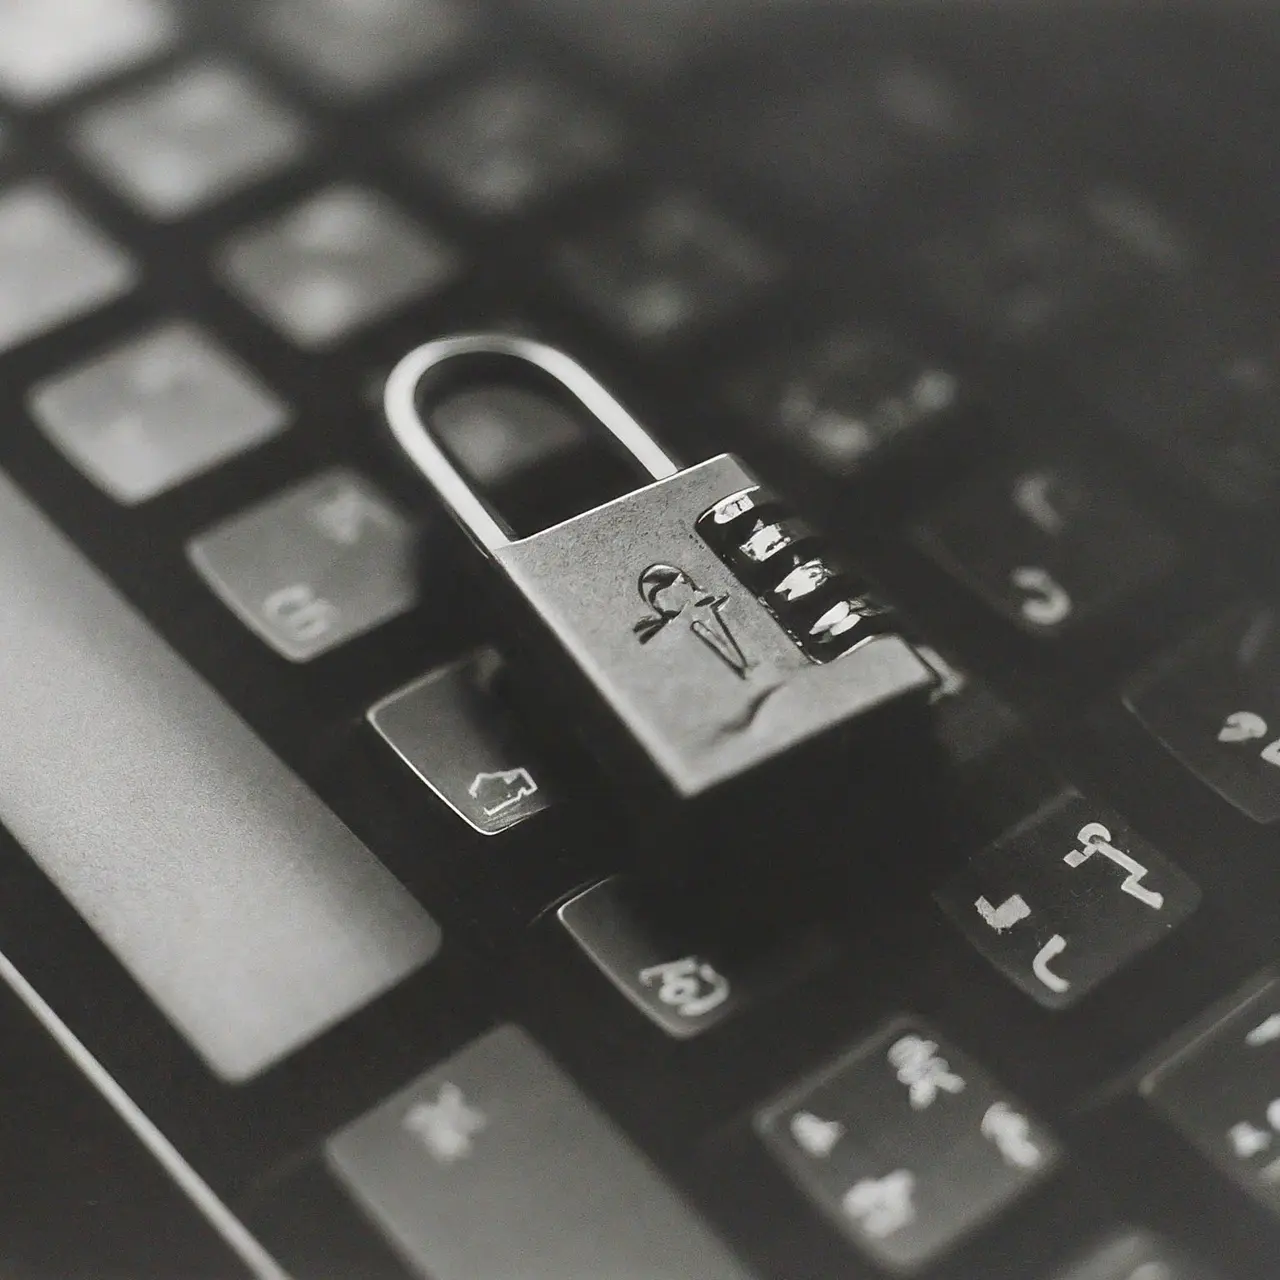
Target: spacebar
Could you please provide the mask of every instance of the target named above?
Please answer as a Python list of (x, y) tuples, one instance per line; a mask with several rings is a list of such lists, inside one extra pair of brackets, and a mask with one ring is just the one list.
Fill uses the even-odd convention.
[(0, 474), (0, 820), (215, 1073), (229, 1081), (247, 1080), (429, 961), (440, 945), (440, 929), (408, 892), (14, 486)]

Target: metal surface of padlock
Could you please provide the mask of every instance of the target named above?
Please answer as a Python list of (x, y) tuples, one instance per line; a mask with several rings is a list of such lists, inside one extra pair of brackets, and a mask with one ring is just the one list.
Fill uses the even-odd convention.
[[(818, 536), (766, 490), (735, 457), (726, 453), (682, 470), (600, 385), (565, 354), (530, 340), (506, 335), (465, 335), (427, 343), (405, 356), (389, 377), (384, 405), (394, 436), (452, 513), (510, 584), (509, 605), (538, 666), (555, 692), (589, 690), (581, 715), (587, 739), (632, 782), (644, 770), (668, 793), (685, 800), (702, 796), (883, 705), (930, 690), (932, 671), (891, 627), (890, 616), (836, 567)], [(420, 404), (462, 370), (506, 363), (543, 378), (577, 401), (654, 477), (652, 483), (530, 536), (516, 539), (459, 473), (426, 426)]]

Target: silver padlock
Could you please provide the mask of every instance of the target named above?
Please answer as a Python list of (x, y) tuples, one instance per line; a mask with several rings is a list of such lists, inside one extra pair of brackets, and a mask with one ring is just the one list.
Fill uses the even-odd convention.
[[(528, 339), (477, 333), (431, 341), (407, 354), (390, 374), (385, 393), (386, 417), (396, 441), (509, 586), (503, 603), (551, 698), (566, 706), (599, 759), (632, 785), (647, 775), (667, 795), (690, 801), (733, 782), (888, 703), (927, 694), (936, 680), (930, 668), (894, 629), (892, 615), (837, 566), (823, 540), (727, 453), (682, 470), (599, 383), (564, 353)], [(527, 383), (531, 377), (576, 400), (654, 478), (652, 483), (533, 535), (517, 538), (463, 478), (425, 425), (424, 404), (467, 382), (501, 380), (503, 366)]]

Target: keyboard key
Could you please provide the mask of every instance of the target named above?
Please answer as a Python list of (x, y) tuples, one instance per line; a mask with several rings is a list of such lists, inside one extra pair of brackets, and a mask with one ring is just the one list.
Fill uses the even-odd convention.
[(1105, 330), (1144, 289), (1163, 276), (1175, 276), (1187, 265), (1191, 250), (1161, 213), (1126, 191), (1100, 187), (1081, 196), (1030, 191), (996, 194), (988, 211), (941, 234), (920, 248), (916, 258), (931, 292), (956, 320), (998, 342), (1055, 353), (1066, 352), (1081, 332), (1088, 340)]
[(1014, 712), (988, 688), (975, 682), (964, 672), (959, 670), (928, 645), (916, 645), (916, 651), (937, 674), (940, 682), (931, 697), (931, 721), (933, 736), (953, 763), (963, 765), (982, 759), (1011, 737), (1019, 725)]
[(1153, 299), (1124, 331), (1090, 344), (1073, 345), (1070, 375), (1082, 396), (1106, 410), (1109, 419), (1225, 504), (1244, 508), (1273, 500), (1280, 489), (1280, 448), (1273, 426), (1280, 417), (1280, 332), (1270, 315), (1251, 313), (1250, 308), (1198, 287)]
[(79, 89), (158, 54), (173, 42), (177, 33), (172, 12), (164, 0), (6, 0), (0, 7), (0, 92), (25, 105), (36, 106)]
[(1280, 617), (1274, 609), (1255, 606), (1238, 609), (1195, 635), (1131, 684), (1123, 697), (1128, 708), (1161, 743), (1207, 785), (1253, 820), (1264, 824), (1280, 819), (1280, 637), (1276, 636)]
[(692, 197), (675, 194), (658, 197), (617, 225), (564, 247), (556, 258), (561, 276), (580, 299), (623, 335), (638, 341), (658, 343), (675, 338), (735, 309), (776, 275), (779, 267), (763, 247), (713, 210)]
[(1212, 1280), (1210, 1273), (1190, 1261), (1164, 1241), (1146, 1232), (1134, 1231), (1122, 1234), (1099, 1246), (1054, 1276), (1053, 1280)]
[(1235, 1181), (1273, 1211), (1280, 1214), (1280, 980), (1272, 979), (1248, 995), (1205, 1031), (1197, 1030), (1184, 1049), (1142, 1081), (1141, 1092), (1170, 1123)]
[(313, 477), (237, 515), (192, 540), (187, 547), (191, 561), (214, 592), (252, 630), (281, 655), (295, 662), (306, 662), (412, 608), (417, 599), (413, 527), (366, 480), (342, 468), (336, 468)]
[(935, 899), (975, 947), (1013, 983), (1046, 1008), (1059, 1009), (1072, 1005), (1143, 950), (1155, 944), (1197, 908), (1201, 895), (1197, 886), (1172, 863), (1130, 829), (1119, 816), (1073, 792), (1066, 792), (989, 846), (935, 894)]
[(72, 130), (76, 146), (109, 182), (151, 216), (160, 219), (176, 219), (203, 208), (284, 167), (297, 157), (305, 142), (302, 121), (234, 67), (208, 64), (183, 69), (158, 83), (88, 110)]
[(533, 75), (506, 75), (469, 88), (464, 94), (432, 112), (409, 131), (407, 150), (412, 163), (447, 188), (454, 198), (478, 213), (488, 216), (511, 216), (522, 212), (610, 164), (620, 149), (620, 130), (605, 113), (554, 81)]
[(288, 61), (326, 90), (345, 95), (361, 95), (388, 88), (419, 71), (434, 69), (462, 46), (475, 21), (470, 8), (459, 0), (269, 0), (257, 7), (257, 30)]
[(1103, 476), (1092, 476), (1073, 462), (1026, 460), (969, 484), (916, 530), (916, 540), (942, 567), (976, 591), (995, 610), (1029, 634), (1052, 635), (1067, 630), (1158, 578), (1174, 561), (1173, 539)]
[(496, 835), (546, 809), (555, 800), (541, 762), (526, 740), (516, 719), (494, 688), (503, 664), (493, 649), (482, 649), (452, 664), (436, 669), (382, 700), (368, 711), (368, 721), (411, 770), (456, 814), (482, 835)]
[(135, 266), (123, 252), (84, 219), (61, 195), (43, 184), (31, 183), (0, 194), (0, 353), (94, 310), (129, 291), (136, 282)]
[(952, 419), (961, 409), (966, 396), (956, 376), (936, 362), (925, 360), (884, 331), (846, 328), (824, 337), (777, 370), (744, 378), (735, 397), (770, 437), (785, 441), (795, 452), (836, 476), (854, 474), (889, 447), (920, 437), (940, 423)]
[(577, 895), (558, 909), (558, 920), (587, 956), (630, 1002), (671, 1037), (688, 1040), (742, 1009), (759, 974), (747, 974), (718, 954), (719, 948), (691, 949), (692, 939), (670, 920), (662, 920), (661, 904), (648, 902), (642, 886), (615, 876)]
[(756, 1114), (756, 1130), (790, 1175), (835, 1225), (879, 1262), (903, 1271), (917, 1270), (1046, 1174), (1059, 1157), (1057, 1143), (1044, 1127), (973, 1060), (915, 1021), (902, 1019), (890, 1025)]
[(603, 1276), (656, 1280), (747, 1280), (747, 1275), (651, 1167), (541, 1049), (521, 1029), (505, 1025), (485, 1035), (328, 1140), (325, 1153), (336, 1174), (418, 1274), (436, 1280), (600, 1280)]
[(87, 477), (121, 503), (134, 504), (156, 496), (279, 433), (288, 424), (288, 409), (250, 373), (199, 329), (185, 322), (166, 324), (33, 389), (30, 408), (45, 434)]
[(960, 88), (943, 69), (916, 57), (876, 56), (839, 59), (833, 69), (793, 78), (790, 88), (771, 84), (768, 92), (744, 94), (738, 85), (710, 115), (704, 145), (729, 158), (756, 183), (766, 183), (789, 203), (801, 202), (831, 212), (855, 208), (895, 192), (902, 192), (904, 201), (918, 199), (917, 189), (935, 186), (949, 160), (971, 155), (981, 136), (981, 123)]
[(413, 223), (379, 195), (356, 187), (342, 186), (327, 189), (275, 219), (236, 236), (220, 256), (220, 268), (231, 288), (294, 343), (306, 348), (327, 348), (410, 302), (439, 288), (457, 269), (457, 256), (431, 233)]

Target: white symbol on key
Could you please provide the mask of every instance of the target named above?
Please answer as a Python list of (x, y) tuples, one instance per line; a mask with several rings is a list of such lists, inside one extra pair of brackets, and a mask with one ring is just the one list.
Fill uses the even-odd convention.
[(1280, 1012), (1270, 1016), (1247, 1033), (1245, 1041), (1249, 1047), (1262, 1047), (1280, 1040)]
[(789, 1130), (797, 1145), (811, 1157), (821, 1159), (827, 1158), (845, 1133), (845, 1128), (839, 1121), (827, 1120), (805, 1110), (794, 1114), (789, 1121)]
[(440, 1164), (451, 1164), (471, 1154), (474, 1146), (472, 1138), (487, 1127), (488, 1117), (467, 1102), (461, 1090), (449, 1081), (440, 1086), (436, 1102), (419, 1102), (410, 1108), (402, 1120), (402, 1127), (418, 1139)]
[(1064, 855), (1063, 862), (1076, 869), (1096, 853), (1106, 857), (1128, 873), (1121, 885), (1122, 891), (1155, 910), (1161, 910), (1164, 901), (1163, 895), (1142, 885), (1140, 880), (1148, 874), (1148, 869), (1111, 843), (1112, 837), (1108, 828), (1101, 823), (1093, 822), (1084, 825), (1077, 834), (1082, 846)]
[(1007, 1102), (999, 1101), (990, 1106), (984, 1114), (980, 1126), (980, 1133), (995, 1145), (1007, 1165), (1024, 1170), (1031, 1170), (1039, 1167), (1044, 1161), (1044, 1152), (1033, 1139), (1031, 1122)]
[(339, 622), (340, 612), (336, 605), (316, 592), (308, 583), (294, 583), (273, 591), (263, 600), (262, 611), (265, 618), (298, 642), (311, 642), (328, 634)]
[(1018, 477), (1015, 482), (1012, 495), (1015, 506), (1033, 523), (1044, 532), (1055, 536), (1060, 533), (1064, 525), (1063, 516), (1050, 499), (1053, 483), (1053, 476), (1040, 472), (1033, 472)]
[(1054, 934), (1040, 950), (1034, 958), (1032, 964), (1033, 971), (1038, 980), (1047, 988), (1057, 994), (1063, 994), (1071, 988), (1071, 982), (1052, 971), (1049, 964), (1066, 950), (1067, 940), (1061, 934)]
[[(1241, 711), (1228, 714), (1217, 734), (1217, 739), (1220, 743), (1233, 744), (1255, 741), (1266, 736), (1268, 732), (1268, 726), (1266, 720), (1256, 713), (1248, 711)], [(1276, 739), (1263, 747), (1259, 753), (1261, 759), (1271, 765), (1280, 767), (1280, 739)]]
[(731, 990), (729, 981), (712, 966), (696, 956), (688, 956), (677, 960), (645, 968), (638, 973), (639, 981), (646, 986), (658, 985), (658, 1000), (674, 1008), (680, 1016), (691, 1019), (705, 1015), (720, 1006), (729, 998)]
[(1020, 605), (1020, 612), (1026, 620), (1036, 626), (1048, 628), (1059, 625), (1071, 616), (1073, 603), (1067, 591), (1043, 568), (1031, 566), (1021, 566), (1013, 570), (1010, 576), (1011, 583), (1025, 596)]
[(998, 933), (1002, 933), (1030, 915), (1031, 911), (1027, 903), (1020, 894), (1015, 893), (997, 906), (993, 906), (985, 896), (979, 897), (974, 904), (978, 912), (987, 925)]
[(916, 1219), (917, 1213), (913, 1200), (916, 1179), (908, 1170), (899, 1169), (879, 1179), (864, 1178), (846, 1192), (842, 1199), (842, 1210), (858, 1224), (867, 1235), (875, 1239), (883, 1239), (912, 1224)]
[(468, 786), (468, 795), (480, 802), (483, 813), (487, 816), (492, 817), (518, 804), (521, 800), (538, 792), (538, 784), (527, 769), (519, 767), (515, 769), (479, 772)]
[(965, 1089), (965, 1081), (951, 1070), (947, 1060), (938, 1055), (938, 1043), (913, 1034), (898, 1039), (889, 1047), (887, 1055), (889, 1063), (895, 1068), (898, 1081), (907, 1087), (911, 1108), (917, 1111), (926, 1110), (936, 1101), (940, 1093), (958, 1094)]
[(359, 543), (366, 525), (372, 524), (382, 528), (387, 528), (387, 514), (382, 507), (352, 485), (344, 485), (315, 503), (308, 513), (311, 520), (326, 537), (342, 546), (354, 546)]
[(1267, 723), (1261, 716), (1249, 711), (1238, 711), (1227, 715), (1218, 733), (1217, 740), (1222, 743), (1237, 743), (1249, 741), (1265, 736), (1268, 728)]

